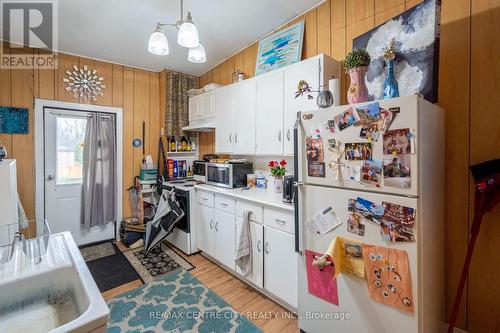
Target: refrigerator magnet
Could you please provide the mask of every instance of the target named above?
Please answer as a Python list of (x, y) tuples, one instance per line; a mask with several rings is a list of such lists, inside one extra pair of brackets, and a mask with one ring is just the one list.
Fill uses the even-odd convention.
[(308, 161), (308, 176), (311, 177), (320, 177), (324, 178), (325, 176), (325, 162), (312, 161)]

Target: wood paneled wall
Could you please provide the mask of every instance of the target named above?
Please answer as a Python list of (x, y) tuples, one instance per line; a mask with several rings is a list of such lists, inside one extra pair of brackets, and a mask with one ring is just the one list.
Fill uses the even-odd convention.
[[(131, 215), (128, 199), (127, 189), (133, 184), (133, 177), (139, 174), (140, 166), (143, 157), (142, 148), (133, 148), (132, 144), (133, 138), (142, 138), (142, 124), (144, 120), (146, 126), (145, 137), (145, 146), (146, 154), (151, 154), (155, 160), (158, 148), (158, 140), (160, 133), (160, 100), (159, 73), (109, 63), (86, 58), (63, 54), (59, 54), (59, 65), (57, 70), (37, 69), (28, 70), (24, 69), (0, 69), (0, 106), (9, 106), (29, 108), (29, 135), (0, 135), (0, 143), (8, 147), (9, 157), (17, 159), (18, 190), (29, 220), (34, 218), (35, 202), (34, 186), (35, 182), (34, 147), (34, 98), (38, 98), (71, 102), (79, 102), (73, 98), (71, 93), (66, 92), (62, 79), (65, 71), (74, 65), (81, 66), (87, 65), (91, 68), (95, 68), (104, 79), (105, 88), (103, 97), (99, 97), (94, 104), (98, 105), (119, 107), (123, 108), (123, 213), (125, 217)], [(38, 50), (31, 50), (30, 52), (38, 52)]]
[[(500, 124), (496, 107), (500, 104), (500, 43), (498, 39), (500, 28), (500, 0), (442, 0), (439, 90), (439, 103), (446, 111), (446, 153), (442, 156), (446, 161), (446, 213), (447, 232), (446, 247), (446, 290), (447, 312), (449, 316), (468, 242), (469, 224), (472, 220), (473, 194), (473, 183), (468, 170), (469, 166), (482, 161), (500, 157)], [(420, 0), (328, 0), (319, 6), (291, 21), (286, 27), (304, 18), (305, 24), (303, 59), (323, 52), (338, 60), (344, 60), (346, 54), (352, 47), (352, 39), (421, 2)], [(467, 290), (462, 301), (459, 325), (472, 333), (487, 332), (500, 332), (500, 289), (498, 281), (500, 277), (500, 267), (497, 263), (500, 250), (500, 206), (485, 218), (472, 263)], [(226, 60), (200, 77), (200, 86), (209, 83), (230, 84), (233, 70), (239, 69), (251, 77), (254, 73), (258, 43), (254, 43)], [(345, 75), (342, 79), (343, 92), (342, 97), (345, 105), (348, 80)], [(213, 150), (213, 143), (207, 142), (206, 147)]]

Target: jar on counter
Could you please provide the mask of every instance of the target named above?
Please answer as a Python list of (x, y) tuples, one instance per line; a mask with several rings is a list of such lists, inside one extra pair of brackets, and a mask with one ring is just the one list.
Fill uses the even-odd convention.
[(256, 176), (256, 187), (259, 189), (265, 189), (267, 186), (266, 177), (262, 174), (260, 174)]
[(247, 174), (247, 186), (250, 188), (255, 188), (256, 186), (256, 175), (254, 174)]

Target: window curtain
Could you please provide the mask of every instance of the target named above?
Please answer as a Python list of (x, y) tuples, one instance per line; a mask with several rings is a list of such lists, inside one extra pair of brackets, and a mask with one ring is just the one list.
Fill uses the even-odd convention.
[(96, 113), (91, 116), (87, 122), (86, 129), (83, 153), (82, 205), (82, 216), (81, 223), (84, 228), (88, 228), (99, 225), (103, 225), (111, 221), (116, 221), (116, 132), (115, 115), (110, 114)]
[(185, 74), (173, 72), (167, 72), (167, 109), (165, 113), (166, 117), (165, 121), (166, 135), (173, 135), (178, 137), (182, 135), (182, 127), (187, 126), (189, 121), (187, 90), (198, 87), (198, 78), (190, 76)]

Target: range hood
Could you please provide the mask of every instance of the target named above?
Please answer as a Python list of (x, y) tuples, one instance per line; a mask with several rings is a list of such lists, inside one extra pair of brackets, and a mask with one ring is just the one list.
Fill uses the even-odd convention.
[(182, 128), (182, 131), (201, 132), (210, 132), (215, 131), (215, 118), (208, 118), (210, 119), (205, 119), (203, 120), (190, 122), (189, 125)]

